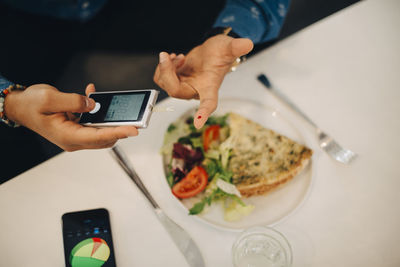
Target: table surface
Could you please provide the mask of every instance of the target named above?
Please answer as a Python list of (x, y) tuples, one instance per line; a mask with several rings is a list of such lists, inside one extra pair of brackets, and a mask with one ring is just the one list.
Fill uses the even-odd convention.
[[(274, 227), (287, 236), (293, 248), (294, 266), (399, 266), (400, 222), (400, 193), (400, 171), (397, 165), (400, 161), (400, 146), (397, 139), (400, 128), (400, 74), (400, 34), (400, 1), (386, 1), (371, 0), (360, 2), (315, 24), (251, 58), (235, 72), (227, 76), (220, 91), (221, 97), (237, 97), (262, 102), (289, 116), (312, 140), (310, 145), (316, 153), (313, 162), (313, 184), (308, 196), (297, 210)], [(64, 266), (61, 217), (65, 212), (104, 207), (110, 211), (117, 266), (187, 266), (185, 260), (160, 224), (149, 205), (139, 191), (113, 159), (108, 150), (63, 153), (9, 181), (0, 186), (0, 266)], [(165, 113), (154, 113), (150, 127), (142, 131), (138, 137), (128, 139), (119, 143), (126, 152), (150, 191), (168, 215), (186, 229), (200, 247), (207, 266), (231, 266), (231, 247), (238, 233), (215, 228), (187, 214), (166, 191), (161, 178), (153, 175), (161, 163), (156, 159), (152, 162), (145, 161), (153, 151), (136, 149), (145, 147), (142, 141), (153, 131), (163, 131)], [(350, 166), (335, 162), (319, 149), (312, 128), (260, 85), (255, 76), (262, 72), (267, 73), (271, 80), (323, 129), (345, 146), (357, 152), (359, 156)], [(196, 101), (168, 99), (161, 102), (159, 106), (176, 106), (176, 111), (167, 116), (176, 117), (184, 110), (197, 105)], [(161, 145), (162, 139), (148, 145), (153, 148)]]

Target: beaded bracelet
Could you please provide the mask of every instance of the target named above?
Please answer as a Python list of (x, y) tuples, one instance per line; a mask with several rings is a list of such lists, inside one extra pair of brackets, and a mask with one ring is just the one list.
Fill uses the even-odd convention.
[(8, 87), (7, 88), (0, 91), (0, 121), (4, 122), (6, 124), (11, 127), (16, 127), (20, 126), (16, 123), (8, 119), (5, 114), (4, 111), (5, 97), (11, 92), (15, 90), (21, 90), (25, 89), (25, 87), (21, 85), (17, 84), (13, 84)]

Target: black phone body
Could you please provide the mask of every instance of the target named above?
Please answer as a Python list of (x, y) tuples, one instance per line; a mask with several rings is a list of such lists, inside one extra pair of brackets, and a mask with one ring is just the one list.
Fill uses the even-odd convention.
[(62, 224), (64, 247), (65, 263), (67, 267), (116, 267), (115, 258), (108, 211), (104, 208), (98, 209), (81, 211), (66, 213), (62, 216)]
[(114, 91), (104, 92), (96, 92), (89, 95), (96, 103), (95, 108), (89, 112), (81, 114), (79, 123), (87, 126), (102, 127), (110, 127), (128, 125), (134, 126), (140, 128), (146, 128), (148, 125), (152, 111), (157, 99), (159, 92), (153, 89), (149, 89), (145, 90)]

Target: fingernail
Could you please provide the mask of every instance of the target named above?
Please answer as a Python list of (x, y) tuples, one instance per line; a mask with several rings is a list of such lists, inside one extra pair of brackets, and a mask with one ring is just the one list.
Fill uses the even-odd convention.
[(194, 125), (196, 129), (198, 129), (202, 128), (206, 120), (206, 117), (201, 115), (198, 115), (194, 121)]
[(161, 52), (159, 55), (159, 60), (160, 64), (161, 64), (167, 60), (168, 54), (165, 52)]
[(95, 106), (95, 101), (92, 99), (87, 97), (85, 98), (86, 106), (86, 107), (90, 108)]

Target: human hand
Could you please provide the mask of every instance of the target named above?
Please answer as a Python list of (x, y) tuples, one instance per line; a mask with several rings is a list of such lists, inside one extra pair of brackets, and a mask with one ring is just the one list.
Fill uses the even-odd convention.
[(211, 113), (216, 109), (218, 101), (218, 90), (225, 76), (230, 70), (233, 64), (237, 58), (250, 52), (254, 46), (250, 39), (240, 38), (233, 38), (222, 34), (211, 37), (202, 44), (192, 49), (186, 56), (182, 55), (169, 54), (165, 52), (160, 52), (160, 62), (157, 67), (154, 76), (154, 81), (172, 97), (187, 99), (200, 99), (200, 105), (194, 117), (194, 127), (201, 128), (207, 120)]
[[(14, 91), (8, 95), (5, 100), (5, 113), (8, 118), (36, 132), (63, 149), (67, 151), (74, 151), (82, 149), (95, 149), (111, 147), (120, 139), (138, 135), (138, 130), (132, 126), (126, 126), (103, 128), (86, 127), (77, 123), (78, 118), (71, 113), (81, 113), (91, 111), (95, 106), (95, 101), (85, 96), (77, 94), (60, 92), (55, 87), (45, 84), (37, 84), (29, 87), (22, 91)], [(96, 90), (93, 84), (89, 84), (86, 89), (86, 95)]]

